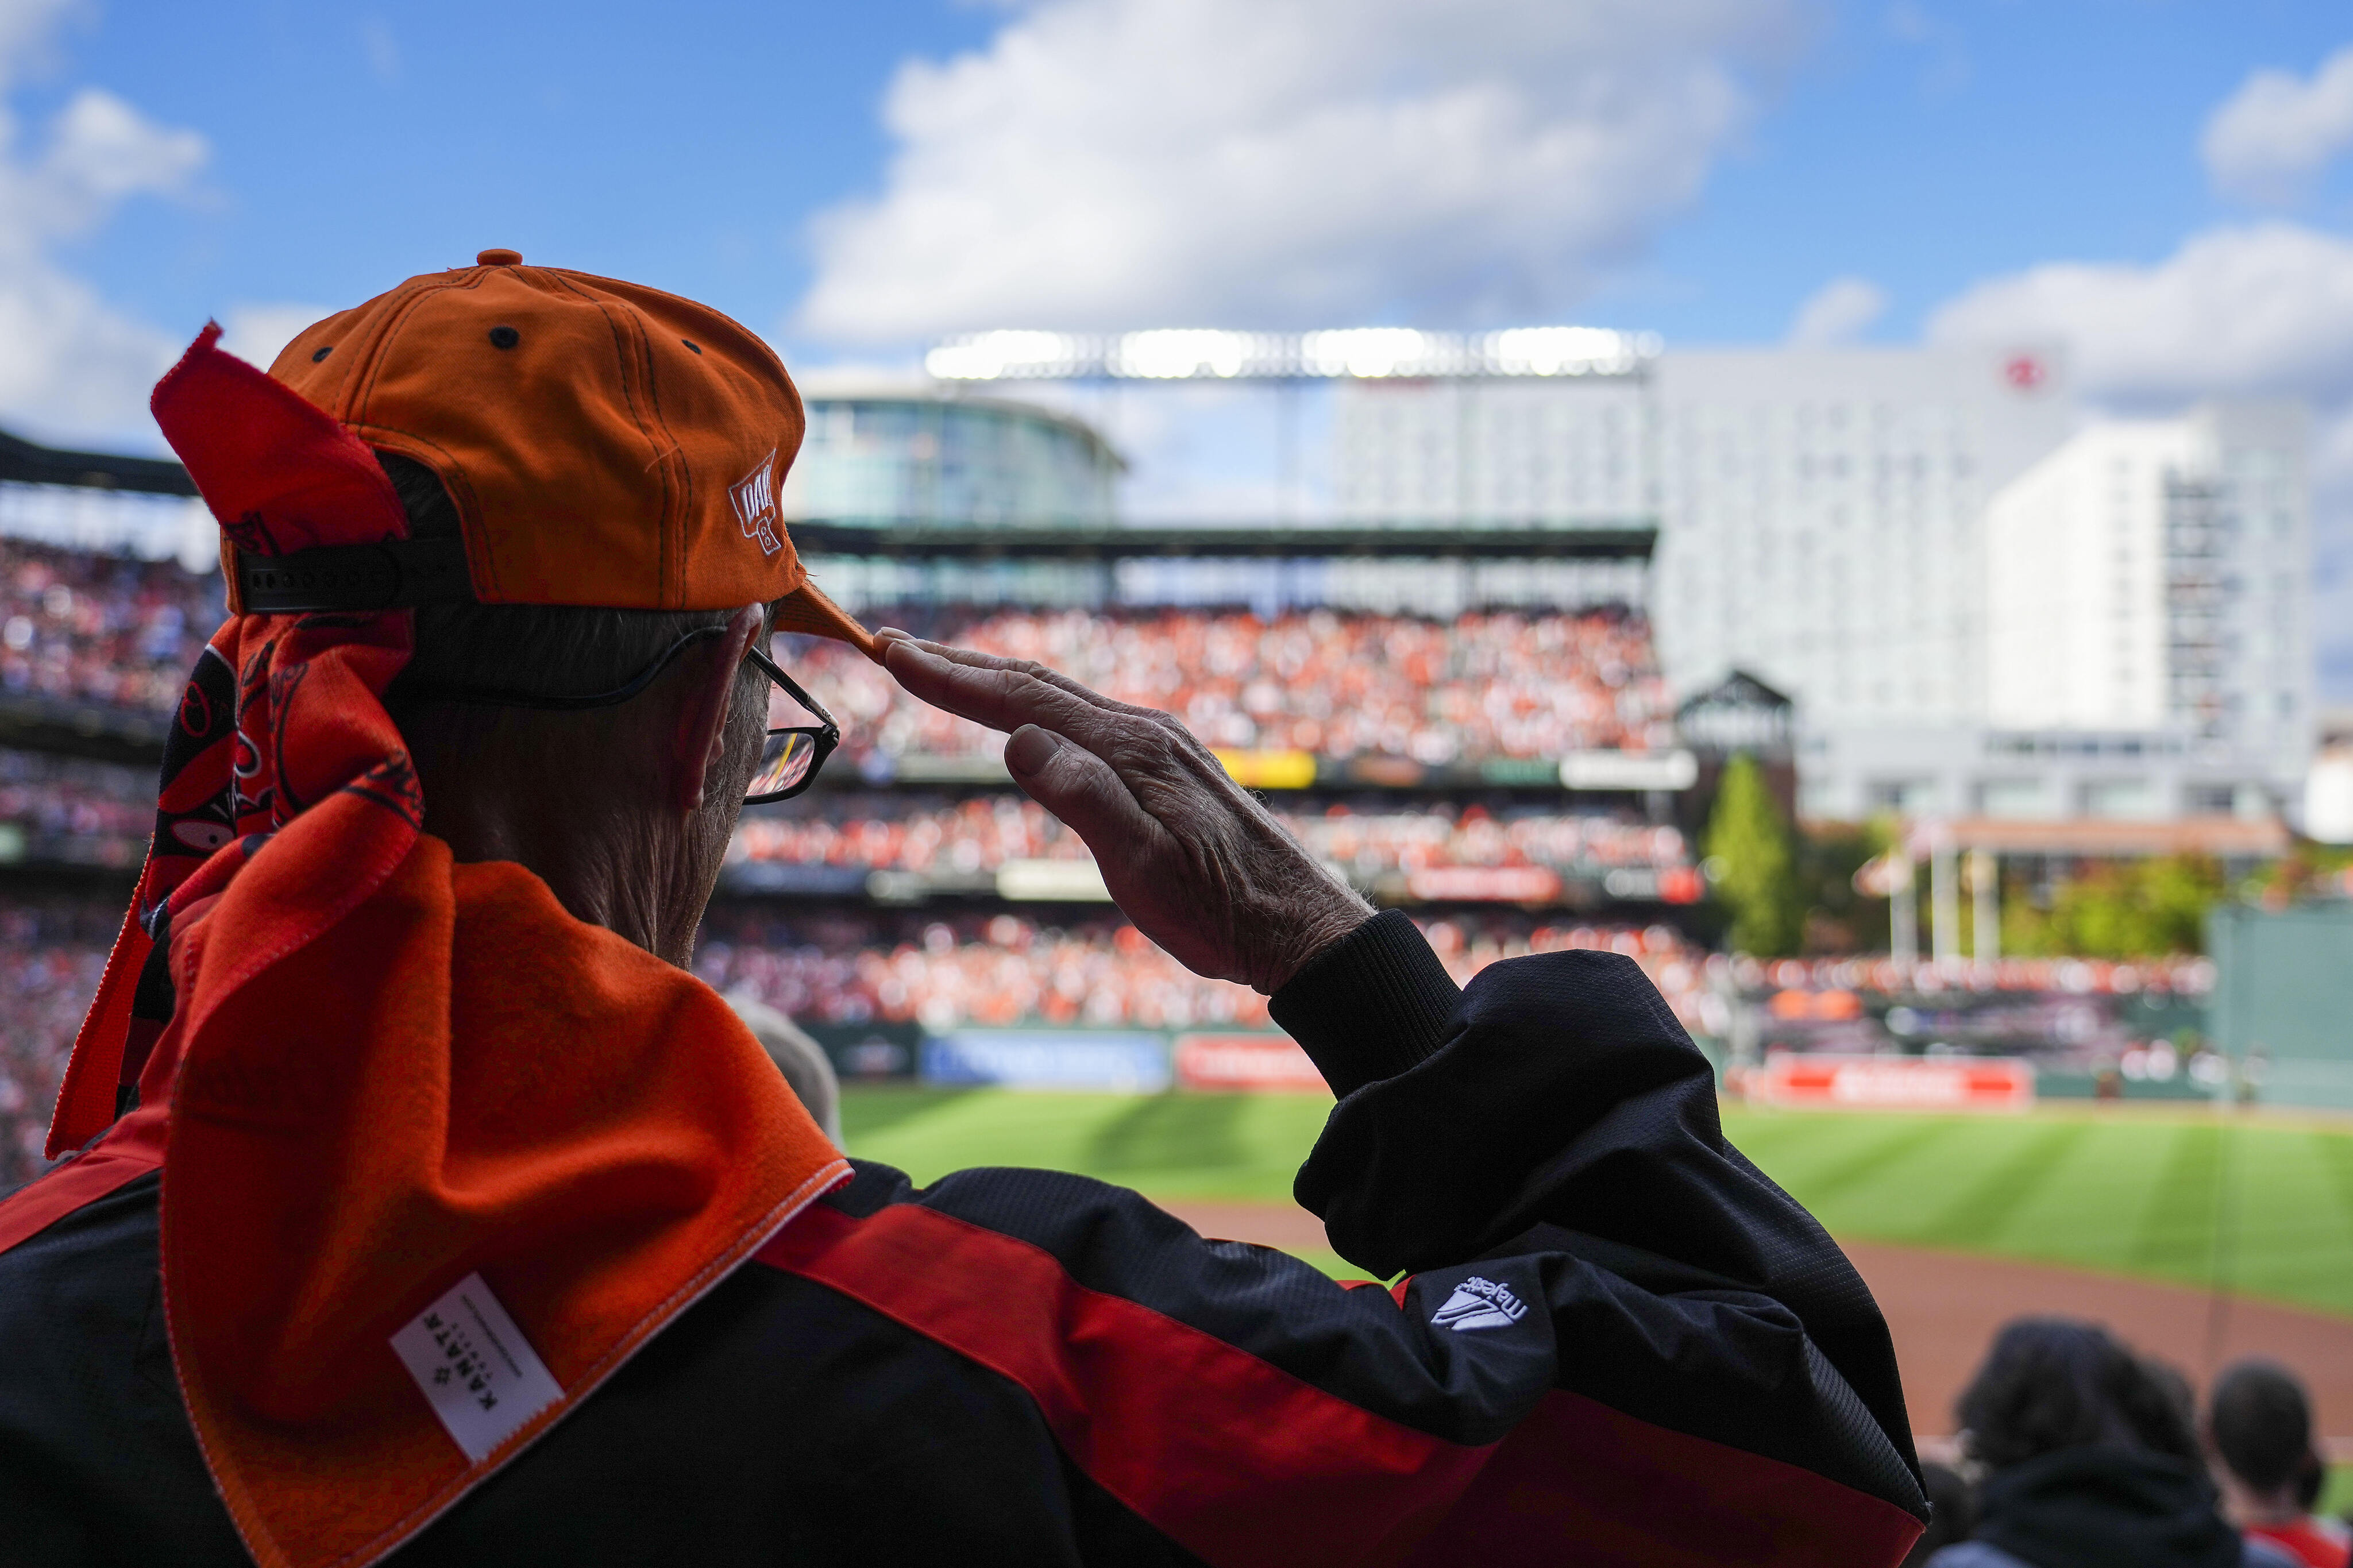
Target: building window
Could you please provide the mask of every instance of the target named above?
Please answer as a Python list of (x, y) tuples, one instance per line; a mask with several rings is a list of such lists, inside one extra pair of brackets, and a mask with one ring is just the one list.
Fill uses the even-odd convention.
[(1978, 814), (1987, 817), (2005, 819), (2031, 819), (2051, 816), (2052, 795), (2045, 782), (2039, 778), (1988, 779), (1979, 784), (1977, 791)]
[(2183, 814), (2193, 816), (2226, 816), (2232, 815), (2235, 807), (2236, 791), (2232, 784), (2191, 784), (2184, 786), (2182, 795)]

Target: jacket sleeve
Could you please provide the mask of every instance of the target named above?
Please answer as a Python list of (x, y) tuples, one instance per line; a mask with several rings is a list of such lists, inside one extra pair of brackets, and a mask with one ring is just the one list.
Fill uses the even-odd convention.
[(848, 1294), (1027, 1391), (1071, 1464), (1185, 1560), (1223, 1564), (1421, 1562), (1895, 1564), (1925, 1517), (1885, 1330), (1859, 1279), (1819, 1226), (1722, 1142), (1708, 1066), (1631, 962), (1594, 954), (1549, 954), (1497, 964), (1459, 992), (1403, 917), (1381, 916), (1325, 955), (1274, 999), (1277, 1016), (1314, 1055), (1342, 1097), (1297, 1185), (1343, 1255), (1381, 1275), (1412, 1270), (1393, 1287), (1343, 1288), (1283, 1253), (1201, 1237), (1132, 1193), (1081, 1177), (1037, 1171), (967, 1170), (919, 1191), (877, 1166), (783, 1231), (761, 1259)]

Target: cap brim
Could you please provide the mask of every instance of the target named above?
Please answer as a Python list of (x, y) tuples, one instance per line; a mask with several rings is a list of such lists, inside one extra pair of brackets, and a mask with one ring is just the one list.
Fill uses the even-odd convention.
[(849, 643), (879, 665), (882, 658), (873, 635), (826, 596), (811, 583), (804, 581), (802, 587), (776, 602), (773, 623), (774, 630), (820, 636)]

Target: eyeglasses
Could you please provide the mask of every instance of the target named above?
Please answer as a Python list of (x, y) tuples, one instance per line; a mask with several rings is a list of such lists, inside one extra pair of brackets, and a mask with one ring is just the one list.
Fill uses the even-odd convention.
[[(791, 798), (807, 789), (840, 741), (840, 729), (830, 714), (763, 652), (755, 647), (747, 650), (747, 659), (771, 681), (770, 715), (774, 718), (779, 690), (819, 723), (768, 727), (760, 759), (746, 790), (744, 805), (763, 805)], [(560, 711), (585, 711), (621, 705), (646, 690), (686, 648), (727, 632), (726, 626), (709, 626), (685, 633), (660, 656), (620, 687), (596, 694), (551, 696), (495, 688), (427, 684), (410, 689), (404, 694), (412, 700), (519, 707)]]

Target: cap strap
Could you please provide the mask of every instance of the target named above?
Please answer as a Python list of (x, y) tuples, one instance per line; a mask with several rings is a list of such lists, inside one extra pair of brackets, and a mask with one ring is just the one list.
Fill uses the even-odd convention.
[(277, 556), (236, 551), (240, 609), (247, 614), (279, 614), (331, 611), (369, 612), (443, 602), (469, 602), (474, 599), (462, 538), (386, 540), (374, 544), (321, 546)]

